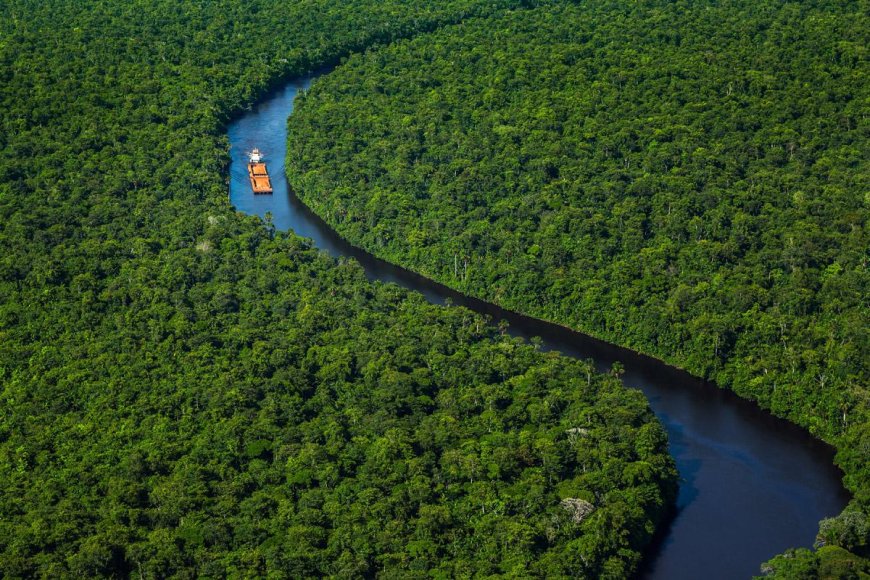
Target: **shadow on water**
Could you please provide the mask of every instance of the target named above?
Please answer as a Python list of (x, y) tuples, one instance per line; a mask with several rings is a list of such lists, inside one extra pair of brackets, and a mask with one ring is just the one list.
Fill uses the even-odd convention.
[(693, 458), (682, 428), (670, 418), (658, 414), (659, 418), (666, 427), (668, 434), (671, 454), (682, 459), (678, 461), (679, 471), (679, 489), (676, 503), (666, 516), (666, 519), (657, 531), (652, 541), (645, 552), (642, 565), (636, 574), (636, 578), (659, 577), (663, 575), (654, 573), (660, 565), (660, 555), (673, 553), (673, 544), (679, 541), (679, 537), (674, 535), (672, 528), (675, 521), (686, 507), (691, 505), (699, 494), (695, 481), (701, 467), (701, 459)]
[[(262, 216), (270, 212), (274, 226), (314, 240), (315, 245), (335, 256), (354, 257), (363, 267), (369, 279), (393, 283), (420, 292), (432, 303), (462, 305), (490, 317), (494, 321), (507, 320), (511, 334), (525, 338), (542, 337), (544, 348), (582, 359), (593, 359), (598, 370), (608, 370), (616, 360), (624, 365), (623, 383), (642, 391), (669, 434), (671, 450), (680, 472), (681, 486), (671, 522), (660, 532), (647, 555), (640, 576), (646, 578), (687, 579), (746, 578), (759, 572), (759, 564), (787, 548), (812, 545), (819, 519), (839, 513), (850, 497), (841, 485), (842, 474), (833, 464), (833, 450), (796, 426), (775, 417), (731, 393), (656, 360), (598, 340), (557, 325), (522, 316), (466, 296), (420, 276), (376, 258), (344, 241), (289, 191), (284, 172), (287, 132), (286, 120), (292, 109), (294, 96), (309, 85), (313, 76), (289, 81), (231, 124), (228, 131), (231, 145), (230, 202), (241, 212)], [(273, 195), (253, 195), (248, 182), (244, 153), (257, 146), (265, 152), (274, 190)]]

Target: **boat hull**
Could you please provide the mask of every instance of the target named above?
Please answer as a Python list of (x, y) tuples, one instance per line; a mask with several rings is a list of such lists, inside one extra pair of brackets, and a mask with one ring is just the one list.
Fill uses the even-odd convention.
[(255, 194), (271, 194), (273, 191), (270, 178), (265, 163), (256, 163), (252, 162), (248, 164), (248, 171), (252, 189)]

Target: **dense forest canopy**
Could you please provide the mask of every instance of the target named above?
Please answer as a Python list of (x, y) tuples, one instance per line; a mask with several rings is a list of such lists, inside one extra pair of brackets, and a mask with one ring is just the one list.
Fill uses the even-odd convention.
[(227, 203), (225, 122), (279, 80), (337, 61), (349, 51), (517, 6), (519, 2), (369, 0), (284, 2), (102, 2), (1, 0), (0, 37), (0, 571), (10, 577), (368, 576), (390, 574), (624, 576), (636, 567), (640, 553), (673, 498), (676, 476), (664, 433), (640, 395), (590, 367), (510, 339), (464, 308), (438, 308), (394, 286), (369, 283), (356, 263), (334, 261), (300, 239), (233, 212)]
[(867, 3), (859, 1), (601, 2), (558, 4), (496, 19), (477, 19), (360, 55), (314, 84), (289, 121), (288, 176), (300, 197), (354, 244), (462, 291), (524, 313), (552, 320), (655, 356), (728, 387), (835, 444), (856, 503), (842, 518), (823, 523), (820, 541), (859, 551), (868, 550), (870, 490), (870, 345), (868, 341), (868, 217), (870, 165)]

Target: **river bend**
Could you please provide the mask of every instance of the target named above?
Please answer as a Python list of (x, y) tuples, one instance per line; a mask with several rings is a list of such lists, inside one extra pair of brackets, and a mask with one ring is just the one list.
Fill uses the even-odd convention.
[[(555, 325), (508, 312), (493, 305), (461, 295), (441, 285), (376, 258), (348, 244), (289, 192), (284, 172), (288, 118), (297, 92), (307, 87), (314, 77), (296, 78), (269, 95), (230, 125), (228, 131), (231, 146), (230, 202), (238, 211), (261, 216), (271, 213), (274, 226), (314, 240), (315, 245), (335, 256), (348, 256), (357, 259), (370, 279), (395, 283), (421, 293), (432, 303), (462, 305), (491, 317), (494, 321), (507, 320), (512, 335), (543, 338), (543, 347), (583, 359), (593, 358), (601, 371), (620, 361), (624, 366), (623, 383), (642, 391), (669, 434), (671, 447), (681, 478), (676, 514), (646, 558), (641, 577), (659, 579), (735, 579), (757, 575), (762, 562), (789, 547), (812, 546), (819, 520), (839, 513), (850, 498), (841, 483), (842, 474), (833, 464), (833, 450), (801, 429), (762, 411), (755, 405), (653, 359), (602, 342)], [(272, 195), (253, 195), (248, 179), (245, 153), (256, 146), (265, 152), (274, 190)]]

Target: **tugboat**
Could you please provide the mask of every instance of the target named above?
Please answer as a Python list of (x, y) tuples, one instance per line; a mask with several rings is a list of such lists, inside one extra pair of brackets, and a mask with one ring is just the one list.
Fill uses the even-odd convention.
[(259, 149), (255, 148), (249, 154), (248, 170), (252, 189), (255, 194), (269, 194), (273, 193), (273, 189), (271, 183), (267, 170), (266, 165), (263, 161), (263, 156)]

